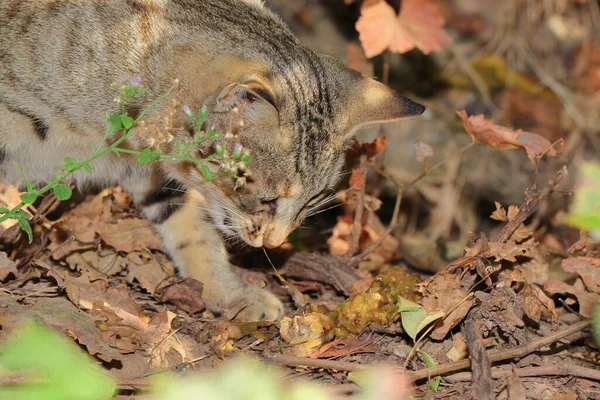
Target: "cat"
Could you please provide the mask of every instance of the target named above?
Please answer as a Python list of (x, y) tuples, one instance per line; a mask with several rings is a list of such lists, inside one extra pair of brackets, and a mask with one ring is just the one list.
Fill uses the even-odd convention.
[[(223, 132), (230, 128), (232, 113), (243, 109), (237, 129), (240, 142), (251, 154), (247, 184), (239, 186), (233, 178), (216, 176), (213, 181), (206, 180), (197, 164), (185, 161), (164, 161), (140, 165), (133, 156), (109, 154), (93, 162), (93, 172), (78, 171), (74, 176), (79, 186), (119, 184), (129, 193), (161, 235), (165, 247), (182, 274), (204, 282), (203, 299), (214, 312), (242, 308), (237, 317), (244, 320), (279, 319), (284, 311), (281, 300), (267, 290), (243, 284), (230, 267), (225, 239), (234, 236), (253, 247), (278, 247), (306, 216), (308, 212), (333, 191), (341, 177), (345, 151), (357, 129), (368, 124), (392, 121), (421, 115), (425, 107), (401, 96), (386, 86), (353, 71), (331, 57), (314, 53), (299, 42), (286, 25), (257, 0), (0, 0), (0, 179), (18, 183), (21, 178), (15, 164), (20, 166), (28, 180), (41, 185), (61, 169), (64, 156), (83, 158), (90, 156), (90, 145), (102, 140), (106, 122), (102, 112), (118, 111), (113, 84), (127, 77), (139, 77), (148, 94), (127, 105), (129, 115), (136, 117), (148, 101), (171, 90), (177, 80), (176, 99), (194, 110), (207, 106), (206, 125)], [(193, 125), (184, 113), (168, 111), (170, 106), (160, 104), (152, 111), (153, 118), (169, 112), (169, 132), (178, 139), (194, 135)], [(148, 145), (142, 135), (134, 135), (121, 145), (125, 148), (140, 149)], [(171, 144), (161, 143), (161, 152), (169, 153)], [(198, 148), (195, 155), (203, 157), (208, 149)], [(210, 163), (215, 172), (220, 166)]]

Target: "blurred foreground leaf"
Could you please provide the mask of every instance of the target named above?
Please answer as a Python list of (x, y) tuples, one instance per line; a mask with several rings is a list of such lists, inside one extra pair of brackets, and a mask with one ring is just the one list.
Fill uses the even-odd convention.
[(570, 224), (578, 228), (589, 231), (596, 237), (600, 237), (600, 164), (596, 162), (585, 162), (580, 169), (581, 173), (577, 187), (575, 191), (575, 197), (569, 214), (566, 219)]
[(27, 383), (0, 387), (0, 398), (15, 400), (69, 400), (73, 399), (82, 400), (102, 400), (112, 398), (115, 388), (115, 383), (97, 364), (93, 359), (84, 353), (73, 343), (50, 328), (37, 322), (30, 321), (26, 323), (10, 338), (0, 347), (0, 358), (1, 374), (5, 375), (17, 372), (32, 376), (32, 383)]

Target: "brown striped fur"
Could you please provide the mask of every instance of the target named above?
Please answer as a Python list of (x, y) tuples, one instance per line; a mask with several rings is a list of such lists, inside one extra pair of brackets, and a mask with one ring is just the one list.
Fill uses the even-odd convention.
[[(253, 246), (278, 246), (303, 219), (314, 205), (335, 187), (340, 177), (345, 147), (358, 127), (366, 124), (401, 119), (421, 114), (423, 107), (395, 93), (390, 89), (347, 68), (330, 57), (319, 55), (301, 45), (279, 18), (253, 0), (0, 0), (0, 177), (17, 183), (20, 175), (9, 163), (20, 164), (29, 180), (42, 184), (61, 168), (63, 156), (87, 158), (91, 145), (100, 142), (105, 128), (104, 112), (117, 111), (111, 84), (138, 75), (149, 94), (127, 108), (135, 115), (153, 98), (170, 90), (175, 80), (179, 81), (173, 97), (195, 109), (208, 106), (208, 124), (223, 132), (229, 128), (232, 110), (243, 103), (243, 127), (237, 129), (243, 145), (251, 151), (252, 181), (242, 188), (235, 188), (232, 180), (224, 177), (208, 183), (195, 164), (174, 161), (139, 166), (133, 158), (108, 155), (94, 162), (94, 173), (76, 173), (78, 184), (123, 185), (139, 204), (162, 236), (165, 245), (182, 272), (205, 283), (204, 298), (215, 311), (246, 304), (239, 316), (246, 319), (279, 318), (283, 311), (280, 300), (260, 288), (245, 287), (230, 269), (224, 237), (236, 237)], [(189, 137), (191, 126), (181, 111), (173, 116), (174, 136)], [(140, 149), (146, 140), (138, 135), (124, 145)], [(167, 106), (159, 105), (154, 114), (165, 112)], [(198, 155), (206, 154), (207, 148), (199, 148)]]

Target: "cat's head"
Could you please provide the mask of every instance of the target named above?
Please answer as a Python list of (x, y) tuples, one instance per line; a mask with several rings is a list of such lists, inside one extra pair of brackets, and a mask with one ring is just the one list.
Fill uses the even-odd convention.
[(233, 129), (238, 141), (250, 152), (251, 160), (249, 167), (251, 174), (244, 185), (236, 188), (234, 179), (216, 177), (210, 185), (203, 184), (202, 192), (207, 195), (216, 225), (227, 235), (236, 236), (252, 246), (277, 247), (333, 191), (341, 178), (347, 148), (358, 128), (368, 124), (392, 121), (418, 116), (424, 111), (424, 107), (396, 93), (391, 89), (348, 68), (332, 58), (309, 53), (305, 59), (280, 68), (272, 66), (269, 70), (258, 73), (249, 73), (222, 87), (207, 99), (208, 115), (207, 124), (222, 132)]

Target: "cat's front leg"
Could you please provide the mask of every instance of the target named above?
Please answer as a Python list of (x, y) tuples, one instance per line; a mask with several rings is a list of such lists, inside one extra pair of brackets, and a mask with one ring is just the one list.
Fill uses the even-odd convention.
[(245, 285), (231, 269), (226, 248), (223, 239), (209, 217), (209, 213), (205, 198), (195, 190), (185, 190), (183, 186), (174, 181), (164, 182), (156, 187), (156, 183), (145, 188), (138, 178), (125, 189), (131, 192), (141, 205), (147, 218), (154, 223), (163, 240), (164, 245), (179, 269), (180, 275), (192, 277), (203, 283), (203, 298), (210, 310), (220, 312), (236, 308), (243, 307), (236, 318), (246, 320), (274, 320), (283, 316), (283, 306), (280, 300), (268, 291), (257, 287)]

